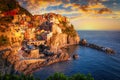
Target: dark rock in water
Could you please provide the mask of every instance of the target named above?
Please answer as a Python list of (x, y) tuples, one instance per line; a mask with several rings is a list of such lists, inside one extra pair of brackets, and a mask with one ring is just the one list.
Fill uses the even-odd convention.
[(73, 59), (76, 59), (80, 56), (78, 54), (74, 54), (73, 57)]
[(108, 53), (110, 53), (114, 54), (116, 52), (110, 48), (103, 47), (93, 44), (89, 44), (91, 43), (87, 44), (87, 48), (88, 47), (101, 51)]
[(106, 48), (105, 51), (107, 53), (112, 54), (110, 53), (115, 53), (115, 51), (109, 48)]
[(80, 45), (83, 46), (92, 48), (97, 50), (102, 51), (106, 53), (113, 54), (116, 52), (110, 48), (100, 46), (95, 44), (89, 43), (88, 43), (86, 39), (82, 39), (80, 42)]
[(87, 40), (86, 39), (82, 39), (80, 42), (80, 45), (85, 46), (87, 45)]

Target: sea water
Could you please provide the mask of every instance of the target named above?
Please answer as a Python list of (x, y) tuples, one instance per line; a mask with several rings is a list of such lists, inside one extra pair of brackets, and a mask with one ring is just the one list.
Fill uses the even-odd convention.
[(41, 78), (41, 80), (47, 79), (45, 78), (55, 73), (56, 72), (61, 72), (68, 76), (70, 76), (77, 73), (81, 73), (86, 74), (91, 73), (95, 80), (120, 80), (120, 31), (78, 31), (78, 33), (81, 39), (83, 38), (87, 40), (88, 42), (96, 44), (101, 46), (108, 47), (109, 47), (115, 50), (116, 52), (116, 54), (110, 55), (103, 52), (99, 51), (89, 48), (78, 46), (71, 46), (72, 53), (76, 53), (80, 56), (79, 57), (77, 60), (73, 60), (62, 62), (56, 63), (45, 67), (40, 69), (33, 73), (34, 77)]

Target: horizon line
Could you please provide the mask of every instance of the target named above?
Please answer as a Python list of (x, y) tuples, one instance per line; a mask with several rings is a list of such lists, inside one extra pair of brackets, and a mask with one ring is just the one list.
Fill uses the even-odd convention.
[(120, 31), (120, 30), (86, 30), (74, 29), (77, 31)]

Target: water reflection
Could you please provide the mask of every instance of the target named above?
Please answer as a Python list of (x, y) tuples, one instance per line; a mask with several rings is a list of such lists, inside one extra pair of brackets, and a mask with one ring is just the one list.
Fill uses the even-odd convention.
[[(66, 51), (71, 55), (75, 53), (76, 53), (80, 56), (79, 59), (56, 63), (45, 67), (34, 73), (32, 74), (36, 77), (42, 78), (40, 79), (43, 80), (50, 75), (51, 75), (56, 72), (60, 72), (64, 73), (64, 74), (69, 76), (73, 74), (79, 73), (79, 72), (84, 74), (91, 73), (95, 80), (120, 80), (120, 49), (120, 37), (118, 37), (119, 34), (120, 36), (120, 32), (102, 32), (96, 31), (98, 32), (90, 31), (80, 31), (79, 33), (81, 36), (81, 38), (85, 38), (91, 43), (95, 43), (99, 45), (106, 46), (107, 48), (107, 46), (112, 48), (116, 51), (117, 51), (115, 55), (109, 55), (99, 51), (92, 49), (84, 47), (76, 46), (68, 46), (71, 47), (64, 51)], [(115, 36), (116, 34), (117, 36)]]
[(77, 54), (76, 50), (79, 48), (79, 45), (72, 45), (67, 47), (62, 49), (63, 52), (66, 53), (68, 53), (71, 57), (73, 54)]

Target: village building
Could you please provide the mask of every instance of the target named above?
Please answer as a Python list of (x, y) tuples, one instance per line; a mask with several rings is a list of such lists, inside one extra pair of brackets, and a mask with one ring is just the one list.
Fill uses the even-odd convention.
[[(7, 37), (11, 45), (18, 42), (19, 43), (21, 43), (24, 37), (24, 36), (21, 32), (21, 31), (20, 27), (16, 26), (18, 25), (8, 24), (8, 29), (5, 30), (8, 30), (4, 32), (0, 32), (0, 36), (4, 35), (5, 36)], [(3, 26), (5, 26), (4, 24)]]

